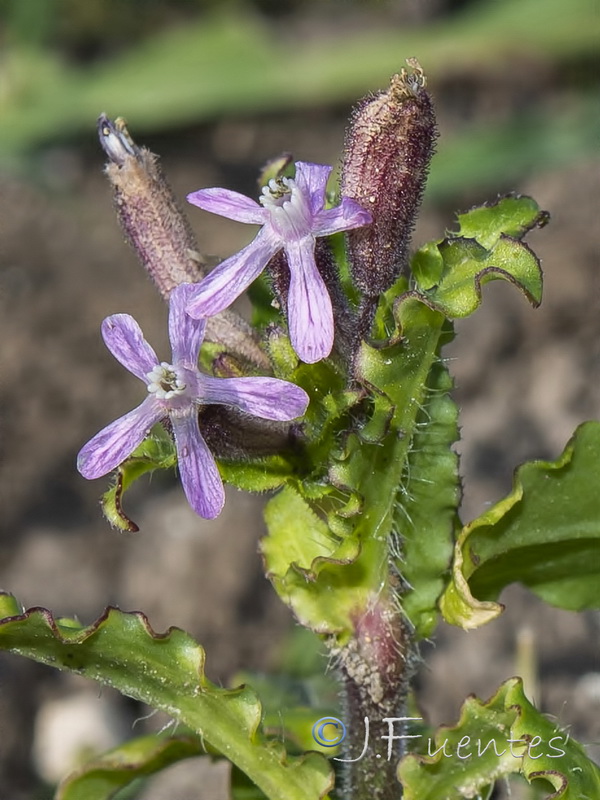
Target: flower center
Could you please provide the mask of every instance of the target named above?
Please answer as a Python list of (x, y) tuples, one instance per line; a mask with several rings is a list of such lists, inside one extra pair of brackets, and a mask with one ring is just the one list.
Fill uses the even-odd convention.
[(311, 215), (307, 200), (292, 178), (270, 179), (267, 186), (263, 186), (260, 202), (270, 214), (272, 226), (283, 240), (300, 239), (311, 233)]
[(168, 400), (180, 395), (185, 391), (186, 387), (183, 371), (166, 362), (162, 362), (160, 365), (156, 365), (146, 376), (148, 383), (147, 389), (149, 393), (154, 394), (158, 400)]
[(295, 182), (290, 178), (281, 177), (276, 179), (271, 179), (267, 185), (262, 188), (262, 193), (259, 199), (264, 208), (270, 209), (282, 206), (292, 198), (295, 187)]

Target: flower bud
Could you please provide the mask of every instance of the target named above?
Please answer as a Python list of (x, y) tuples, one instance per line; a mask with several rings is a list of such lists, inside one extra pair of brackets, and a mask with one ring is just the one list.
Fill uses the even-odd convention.
[[(158, 165), (158, 158), (146, 148), (137, 146), (132, 139), (122, 118), (113, 122), (104, 114), (98, 119), (98, 131), (100, 142), (109, 160), (104, 170), (114, 190), (117, 214), (129, 241), (163, 297), (168, 300), (172, 290), (179, 284), (198, 282), (204, 275), (204, 261), (198, 252), (195, 238)], [(248, 324), (234, 312), (228, 310), (207, 320), (206, 340), (222, 343), (226, 347), (264, 370), (270, 370), (270, 364), (266, 355), (258, 345)]]
[(388, 89), (365, 98), (355, 108), (346, 137), (341, 189), (342, 196), (353, 198), (372, 214), (372, 225), (348, 231), (348, 247), (352, 276), (357, 286), (367, 298), (376, 297), (392, 285), (406, 264), (410, 237), (425, 185), (429, 163), (433, 152), (436, 135), (436, 122), (430, 96), (425, 90), (425, 76), (417, 61), (408, 59), (410, 69), (393, 76)]
[(193, 235), (185, 219), (177, 206), (175, 199), (160, 170), (157, 157), (146, 148), (140, 148), (133, 142), (122, 118), (113, 122), (102, 114), (98, 121), (99, 140), (109, 159), (105, 172), (114, 189), (118, 217), (125, 232), (145, 268), (161, 293), (166, 299), (178, 284), (197, 281), (202, 277), (201, 260), (196, 254), (196, 246)]

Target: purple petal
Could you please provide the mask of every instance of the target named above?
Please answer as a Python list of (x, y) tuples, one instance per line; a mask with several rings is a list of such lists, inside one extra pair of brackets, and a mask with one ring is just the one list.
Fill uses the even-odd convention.
[(266, 220), (266, 213), (263, 207), (251, 198), (236, 192), (220, 188), (209, 188), (196, 191), (187, 196), (188, 201), (204, 210), (239, 222), (263, 225)]
[(332, 170), (332, 166), (315, 164), (304, 162), (296, 162), (296, 166), (295, 181), (298, 188), (308, 200), (313, 216), (322, 210), (325, 204), (327, 182)]
[(101, 477), (109, 473), (124, 461), (146, 437), (154, 424), (164, 416), (164, 412), (153, 397), (147, 397), (141, 405), (113, 422), (96, 434), (80, 451), (77, 458), (77, 469), (86, 479), (93, 479)]
[(255, 416), (270, 420), (287, 421), (304, 415), (310, 399), (304, 390), (292, 383), (274, 378), (262, 377), (231, 378), (223, 379), (202, 375), (201, 389), (202, 393), (201, 402), (229, 405)]
[(169, 300), (169, 334), (174, 364), (183, 362), (197, 369), (199, 352), (204, 336), (206, 324), (205, 319), (194, 319), (187, 314), (185, 309), (188, 303), (192, 284), (183, 284), (176, 287), (171, 293)]
[(231, 305), (258, 276), (271, 258), (282, 246), (280, 240), (273, 235), (268, 228), (263, 228), (249, 245), (217, 266), (204, 280), (193, 286), (190, 292), (187, 313), (196, 318), (213, 316)]
[(338, 232), (364, 226), (371, 223), (372, 219), (371, 214), (360, 206), (356, 201), (350, 198), (343, 197), (340, 204), (333, 208), (322, 210), (313, 221), (312, 234), (317, 237), (329, 235)]
[(225, 499), (223, 484), (216, 463), (201, 434), (199, 428), (196, 407), (191, 413), (171, 416), (177, 449), (179, 470), (185, 495), (192, 509), (203, 518), (212, 519), (219, 515), (223, 507)]
[(106, 318), (103, 322), (101, 328), (103, 338), (107, 347), (115, 358), (132, 373), (145, 382), (145, 375), (152, 370), (159, 362), (154, 350), (145, 339), (141, 330), (135, 319), (127, 314), (116, 314)]
[(332, 349), (334, 338), (334, 326), (332, 306), (328, 291), (316, 266), (314, 256), (314, 240), (306, 239), (299, 242), (290, 242), (285, 249), (290, 269), (291, 278), (288, 299), (288, 322), (292, 346), (301, 360), (307, 363), (314, 363), (328, 356)]

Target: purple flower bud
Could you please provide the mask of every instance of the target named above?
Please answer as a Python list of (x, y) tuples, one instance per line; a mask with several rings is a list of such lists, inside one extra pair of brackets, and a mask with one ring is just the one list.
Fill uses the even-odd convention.
[(202, 275), (199, 256), (195, 256), (196, 244), (188, 224), (178, 207), (174, 197), (160, 170), (157, 157), (146, 148), (138, 148), (131, 138), (123, 120), (119, 118), (114, 122), (102, 114), (98, 121), (98, 131), (101, 145), (110, 159), (106, 167), (106, 174), (114, 189), (117, 214), (125, 232), (145, 268), (163, 296), (167, 298), (174, 287), (181, 283), (197, 281)]
[[(116, 208), (120, 223), (143, 265), (166, 301), (175, 287), (182, 283), (198, 281), (204, 274), (202, 257), (198, 253), (196, 241), (186, 219), (182, 213), (159, 167), (158, 158), (146, 148), (137, 146), (132, 139), (122, 118), (112, 121), (104, 114), (98, 119), (98, 135), (102, 146), (109, 159), (105, 172), (114, 190)], [(222, 343), (230, 350), (264, 370), (271, 368), (269, 362), (259, 346), (249, 325), (234, 312), (227, 311), (207, 322), (206, 337), (209, 341)]]
[(348, 247), (352, 274), (357, 286), (367, 298), (375, 298), (392, 285), (406, 264), (410, 236), (421, 200), (436, 136), (436, 122), (430, 96), (425, 90), (425, 77), (417, 61), (409, 58), (410, 70), (403, 70), (392, 78), (388, 89), (363, 99), (355, 109), (346, 137), (341, 189), (343, 195), (354, 199), (371, 213), (373, 221), (370, 226), (350, 231), (348, 235)]

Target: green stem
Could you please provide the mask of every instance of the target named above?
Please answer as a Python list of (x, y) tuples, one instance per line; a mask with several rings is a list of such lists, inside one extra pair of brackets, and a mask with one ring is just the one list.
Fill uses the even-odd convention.
[[(381, 581), (382, 553), (388, 564), (393, 562), (389, 538), (378, 535), (371, 514), (383, 519), (394, 516), (394, 509), (403, 502), (401, 488), (412, 444), (427, 396), (429, 374), (439, 358), (439, 350), (445, 340), (444, 317), (413, 298), (406, 298), (396, 309), (402, 337), (382, 359), (364, 344), (357, 360), (357, 376), (384, 390), (395, 404), (389, 430), (383, 442), (364, 446), (365, 461), (373, 466), (370, 474), (364, 476), (365, 497), (372, 495), (384, 499), (377, 509), (366, 506), (361, 524), (371, 529), (358, 560), (370, 565), (379, 575), (379, 583), (364, 612), (355, 619), (354, 633), (350, 640), (336, 651), (344, 697), (348, 732), (345, 758), (353, 760), (344, 762), (343, 797), (355, 800), (397, 800), (401, 793), (396, 774), (397, 763), (402, 753), (400, 747), (387, 748), (403, 739), (389, 740), (390, 735), (400, 737), (404, 732), (405, 704), (415, 657), (415, 645), (411, 626), (401, 607), (401, 578), (393, 570)], [(365, 748), (365, 719), (369, 726), (369, 742)], [(379, 558), (373, 559), (373, 548), (380, 551)]]

